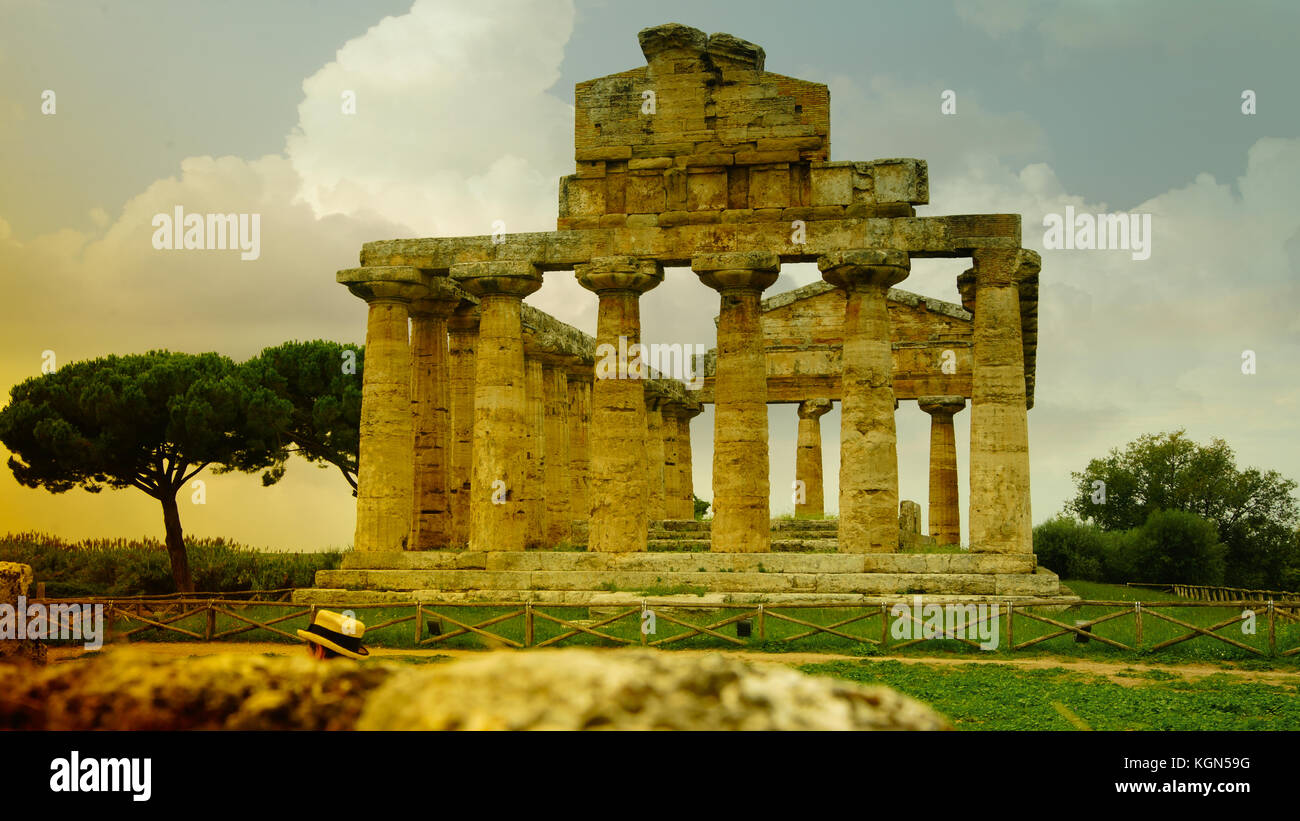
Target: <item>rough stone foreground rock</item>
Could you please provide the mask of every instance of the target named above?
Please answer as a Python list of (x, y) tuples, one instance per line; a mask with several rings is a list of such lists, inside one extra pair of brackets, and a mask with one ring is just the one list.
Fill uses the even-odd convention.
[(89, 661), (59, 664), (42, 670), (13, 666), (0, 666), (0, 729), (47, 730), (304, 730), (351, 729), (361, 711), (365, 697), (398, 669), (390, 665), (320, 662), (303, 655), (299, 658), (228, 654), (180, 659), (161, 659), (137, 648), (115, 648), (102, 651)]
[(751, 663), (718, 655), (683, 656), (661, 651), (628, 650), (600, 651), (574, 649), (495, 654), (438, 668), (408, 670), (390, 680), (368, 700), (357, 729), (563, 730), (568, 729), (785, 730), (950, 730), (947, 721), (924, 705), (884, 687), (866, 687), (849, 682), (809, 676), (776, 664)]
[(718, 656), (675, 655), (670, 652), (563, 650), (492, 653), (484, 657), (418, 669), (389, 664), (232, 654), (164, 660), (136, 648), (113, 648), (88, 661), (68, 663), (41, 670), (23, 666), (0, 666), (0, 729), (91, 730), (590, 729), (844, 729), (848, 730), (949, 729), (947, 721), (924, 705), (888, 689), (808, 676), (776, 664), (753, 664)]
[[(0, 602), (16, 606), (18, 597), (26, 596), (34, 575), (30, 565), (12, 562), (0, 562)], [(42, 665), (46, 662), (46, 648), (44, 642), (31, 639), (22, 640), (0, 640), (0, 662), (20, 660)]]

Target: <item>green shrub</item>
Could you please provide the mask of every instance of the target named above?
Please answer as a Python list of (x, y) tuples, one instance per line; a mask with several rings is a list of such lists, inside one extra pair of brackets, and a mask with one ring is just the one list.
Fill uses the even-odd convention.
[[(47, 597), (116, 596), (169, 593), (174, 591), (170, 562), (164, 544), (155, 540), (88, 540), (71, 544), (43, 533), (10, 534), (0, 539), (0, 561), (14, 561), (32, 565), (36, 581), (45, 582)], [(226, 592), (313, 586), (315, 571), (339, 567), (341, 552), (281, 553), (259, 551), (224, 540), (186, 537), (187, 549), (196, 592)]]
[(1219, 542), (1217, 528), (1214, 523), (1189, 512), (1173, 510), (1154, 510), (1142, 527), (1131, 532), (1127, 548), (1132, 560), (1134, 577), (1131, 581), (1157, 583), (1173, 583), (1207, 585), (1223, 585), (1227, 547)]
[(1033, 544), (1038, 563), (1064, 578), (1092, 581), (1103, 581), (1113, 557), (1108, 535), (1095, 526), (1062, 514), (1033, 529)]

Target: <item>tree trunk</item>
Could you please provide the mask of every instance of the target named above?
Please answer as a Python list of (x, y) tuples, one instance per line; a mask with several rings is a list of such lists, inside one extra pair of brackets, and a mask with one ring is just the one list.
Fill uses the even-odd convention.
[(179, 515), (177, 503), (174, 494), (165, 496), (161, 499), (164, 515), (166, 534), (166, 544), (171, 563), (173, 578), (177, 592), (189, 593), (194, 591)]

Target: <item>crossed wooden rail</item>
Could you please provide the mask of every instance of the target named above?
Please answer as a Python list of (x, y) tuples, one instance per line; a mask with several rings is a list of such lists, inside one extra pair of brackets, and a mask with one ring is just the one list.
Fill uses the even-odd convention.
[[(790, 644), (822, 634), (864, 645), (900, 650), (928, 639), (916, 638), (891, 642), (891, 619), (925, 627), (923, 619), (909, 609), (895, 613), (895, 605), (915, 603), (916, 596), (858, 603), (736, 604), (679, 602), (612, 605), (613, 612), (590, 620), (561, 615), (558, 611), (586, 610), (581, 605), (522, 602), (408, 602), (329, 606), (333, 609), (401, 611), (410, 608), (410, 613), (367, 625), (367, 635), (413, 621), (416, 647), (443, 646), (456, 637), (471, 635), (489, 645), (519, 648), (556, 646), (578, 637), (589, 637), (619, 645), (667, 646), (701, 635), (745, 647), (748, 641), (721, 629), (746, 621), (761, 643)], [(998, 611), (987, 610), (956, 625), (957, 630), (939, 635), (978, 648), (969, 631), (997, 618), (1005, 628), (1006, 648), (1016, 652), (1068, 634), (1129, 652), (1154, 653), (1202, 636), (1260, 656), (1300, 656), (1300, 634), (1295, 647), (1279, 647), (1278, 626), (1300, 621), (1300, 601), (1160, 601), (1156, 602), (1025, 600), (1015, 602), (946, 598), (938, 604), (998, 604)], [(261, 629), (295, 641), (297, 635), (277, 626), (298, 618), (305, 627), (320, 605), (304, 605), (283, 601), (278, 590), (272, 596), (237, 599), (168, 597), (99, 598), (75, 600), (78, 604), (105, 604), (108, 623), (126, 627), (111, 633), (110, 639), (124, 640), (153, 631), (181, 635), (193, 640), (217, 641)], [(1204, 628), (1160, 610), (1195, 607), (1239, 608), (1232, 616)], [(1267, 650), (1218, 632), (1251, 619), (1264, 622)], [(1044, 608), (1106, 607), (1115, 609), (1072, 624), (1031, 609)], [(1149, 617), (1189, 631), (1144, 647), (1144, 622)], [(1093, 631), (1096, 625), (1132, 617), (1135, 640), (1131, 645)], [(1045, 624), (1057, 629), (1016, 643), (1015, 616)], [(656, 638), (641, 628), (649, 612), (655, 619), (682, 628), (679, 632)], [(788, 611), (839, 611), (830, 623), (819, 624)], [(844, 628), (879, 618), (879, 638)], [(786, 636), (769, 636), (772, 621), (806, 628)], [(476, 622), (457, 611), (464, 610), (505, 610)], [(629, 619), (637, 626), (637, 639), (611, 632)], [(562, 631), (538, 640), (537, 620), (557, 626)], [(177, 624), (200, 614), (205, 618), (202, 633)], [(522, 641), (503, 632), (516, 618), (523, 620)], [(259, 619), (243, 611), (251, 607), (284, 611)], [(43, 599), (32, 603), (74, 603), (70, 600)], [(218, 615), (234, 623), (218, 630)], [(424, 635), (433, 623), (440, 627), (434, 635)], [(692, 613), (705, 615), (704, 621), (687, 619)]]

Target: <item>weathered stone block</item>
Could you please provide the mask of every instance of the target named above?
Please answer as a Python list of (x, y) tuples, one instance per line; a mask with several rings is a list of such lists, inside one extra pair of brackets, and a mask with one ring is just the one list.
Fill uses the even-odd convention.
[(606, 184), (604, 178), (595, 178), (581, 179), (574, 176), (564, 177), (562, 184), (562, 204), (560, 216), (599, 216), (606, 212)]
[(928, 169), (925, 161), (914, 159), (890, 159), (873, 161), (868, 163), (874, 183), (874, 198), (876, 202), (900, 202), (912, 204), (925, 204), (929, 202), (928, 178)]
[(853, 168), (851, 163), (827, 163), (820, 166), (813, 164), (809, 171), (811, 183), (811, 205), (816, 206), (841, 206), (849, 204), (853, 198)]
[(575, 160), (584, 162), (615, 160), (625, 160), (632, 157), (632, 147), (627, 145), (606, 146), (578, 149), (575, 153)]
[(755, 209), (768, 208), (784, 208), (791, 205), (789, 184), (790, 176), (788, 169), (751, 169), (749, 187), (750, 207)]
[(687, 175), (687, 187), (688, 191), (687, 210), (693, 211), (710, 210), (724, 210), (728, 204), (728, 174), (724, 171), (715, 171), (707, 173), (692, 173)]
[(653, 175), (631, 175), (627, 178), (625, 208), (627, 214), (656, 214), (665, 210), (666, 196), (663, 174)]

